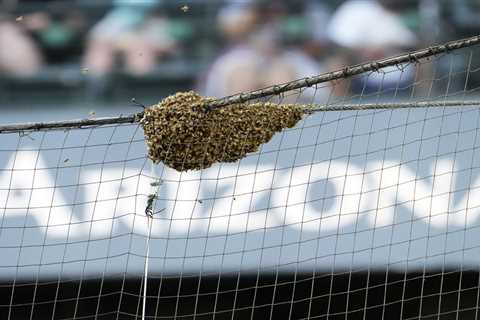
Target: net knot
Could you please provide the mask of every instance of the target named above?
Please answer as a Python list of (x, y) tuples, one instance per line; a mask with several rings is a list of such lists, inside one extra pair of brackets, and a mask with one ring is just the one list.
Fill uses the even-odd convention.
[(411, 53), (408, 56), (410, 62), (418, 63), (420, 62), (419, 58), (415, 55)]
[(311, 80), (310, 77), (307, 77), (304, 79), (307, 86), (310, 87), (313, 85), (315, 84), (310, 81)]
[(378, 73), (381, 69), (382, 68), (378, 62), (373, 62), (371, 65), (371, 67), (373, 71)]

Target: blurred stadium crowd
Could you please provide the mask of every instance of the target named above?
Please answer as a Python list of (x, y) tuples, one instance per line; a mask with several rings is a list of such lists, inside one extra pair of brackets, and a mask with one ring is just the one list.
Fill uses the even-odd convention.
[[(468, 0), (280, 0), (273, 1), (253, 0), (193, 0), (184, 2), (165, 0), (74, 0), (68, 1), (0, 0), (0, 92), (9, 92), (17, 86), (30, 86), (36, 88), (49, 85), (55, 88), (83, 88), (89, 97), (111, 97), (115, 87), (128, 88), (150, 84), (155, 94), (170, 87), (183, 89), (194, 88), (205, 95), (219, 97), (321, 73), (347, 65), (375, 59), (439, 42), (475, 34), (480, 24), (480, 1)], [(367, 86), (375, 87), (376, 78), (372, 78)]]

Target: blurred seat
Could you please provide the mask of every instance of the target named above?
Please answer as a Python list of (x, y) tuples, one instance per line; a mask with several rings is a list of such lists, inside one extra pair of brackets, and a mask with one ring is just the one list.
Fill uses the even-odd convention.
[[(206, 64), (206, 60), (216, 49), (203, 41), (191, 41), (195, 38), (214, 38), (211, 33), (215, 31), (210, 25), (204, 23), (205, 15), (204, 10), (191, 10), (187, 18), (175, 4), (167, 4), (160, 9), (167, 11), (168, 17), (172, 16), (169, 30), (181, 43), (182, 50), (161, 62), (145, 76), (135, 77), (122, 70), (116, 70), (112, 76), (114, 89), (112, 96), (123, 98), (133, 93), (150, 91), (152, 95), (158, 95), (158, 88), (165, 88), (174, 86), (185, 87), (192, 87), (198, 74)], [(29, 92), (29, 97), (66, 97), (83, 96), (87, 85), (86, 76), (89, 70), (82, 68), (81, 61), (85, 46), (85, 40), (87, 29), (75, 43), (77, 47), (66, 50), (68, 56), (59, 58), (47, 55), (56, 55), (55, 50), (50, 50), (44, 46), (40, 48), (46, 55), (47, 62), (40, 72), (32, 76), (20, 77), (0, 73), (0, 93), (3, 101), (21, 99), (25, 92)], [(85, 1), (72, 1), (71, 8), (85, 13), (86, 25), (91, 28), (112, 6), (107, 2)], [(11, 13), (11, 17), (22, 17), (30, 13), (45, 9), (45, 5), (35, 2), (21, 2)], [(49, 8), (54, 8), (57, 1), (47, 3)], [(59, 3), (60, 8), (64, 8), (64, 3)]]

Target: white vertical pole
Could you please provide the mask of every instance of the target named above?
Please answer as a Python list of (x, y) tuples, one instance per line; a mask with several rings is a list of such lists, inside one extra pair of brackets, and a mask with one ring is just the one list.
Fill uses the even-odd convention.
[(142, 316), (142, 320), (145, 320), (146, 305), (147, 295), (147, 290), (148, 274), (149, 254), (149, 242), (151, 230), (152, 222), (153, 217), (147, 216), (148, 227), (149, 229), (146, 246), (146, 254), (144, 270), (144, 274), (143, 295)]
[[(142, 316), (142, 320), (145, 320), (146, 309), (147, 291), (148, 278), (149, 252), (149, 245), (153, 220), (153, 216), (146, 215), (148, 228), (148, 234), (146, 242), (146, 250), (145, 259), (144, 272), (143, 293)], [(156, 166), (150, 161), (150, 172), (152, 177), (157, 178), (156, 171)], [(151, 184), (150, 195), (156, 195), (158, 190), (158, 184)], [(152, 212), (155, 207), (155, 197), (152, 203), (146, 204), (151, 207)]]

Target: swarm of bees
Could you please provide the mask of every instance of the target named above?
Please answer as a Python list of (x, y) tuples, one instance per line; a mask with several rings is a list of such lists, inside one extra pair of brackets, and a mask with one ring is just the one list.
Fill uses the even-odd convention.
[(196, 170), (207, 168), (218, 162), (233, 162), (245, 157), (247, 153), (255, 152), (261, 144), (268, 142), (276, 132), (292, 127), (304, 116), (304, 109), (299, 105), (283, 105), (267, 103), (237, 104), (211, 110), (207, 105), (211, 98), (205, 98), (192, 91), (188, 92), (181, 92), (166, 98), (158, 104), (145, 109), (144, 116), (141, 122), (144, 130), (145, 138), (148, 148), (148, 156), (155, 163), (162, 162), (168, 166), (179, 171)]

